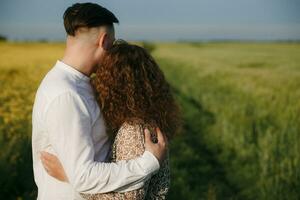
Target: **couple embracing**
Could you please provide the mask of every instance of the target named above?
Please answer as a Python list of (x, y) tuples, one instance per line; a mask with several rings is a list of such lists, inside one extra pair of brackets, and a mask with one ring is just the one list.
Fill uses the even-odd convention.
[(162, 72), (156, 62), (146, 50), (139, 46), (130, 44), (120, 40), (115, 40), (114, 25), (118, 20), (113, 13), (98, 4), (90, 3), (77, 3), (68, 8), (64, 14), (64, 24), (67, 35), (66, 46), (63, 58), (57, 61), (53, 68), (46, 74), (37, 91), (34, 102), (32, 118), (32, 144), (34, 179), (38, 187), (38, 200), (105, 199), (165, 199), (169, 188), (170, 181), (168, 147), (168, 141), (179, 129), (179, 110), (171, 93), (170, 88)]

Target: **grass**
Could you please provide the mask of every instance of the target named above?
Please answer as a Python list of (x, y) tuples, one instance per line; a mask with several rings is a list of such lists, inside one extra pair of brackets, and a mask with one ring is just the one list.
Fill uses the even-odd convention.
[[(146, 44), (151, 46), (152, 53), (160, 65), (173, 88), (175, 95), (183, 110), (184, 124), (183, 133), (171, 142), (172, 187), (168, 199), (300, 199), (300, 173), (300, 100), (300, 55), (300, 44), (294, 43), (240, 43), (236, 42), (220, 43), (164, 43)], [(40, 81), (46, 73), (62, 55), (64, 45), (57, 43), (10, 43), (0, 42), (0, 84), (1, 88), (0, 99), (0, 185), (1, 195), (7, 199), (33, 199), (36, 194), (36, 189), (33, 182), (31, 156), (31, 112), (34, 95)]]
[[(300, 84), (300, 44), (218, 43), (198, 44), (170, 44), (160, 45), (154, 55), (160, 62), (168, 79), (174, 87), (181, 92), (179, 96), (185, 95), (192, 99), (204, 108), (214, 118), (213, 123), (204, 123), (203, 131), (199, 130), (197, 136), (208, 150), (213, 154), (215, 159), (224, 172), (224, 177), (230, 185), (229, 189), (232, 189), (230, 197), (224, 197), (224, 192), (217, 192), (216, 196), (220, 199), (236, 198), (241, 199), (296, 199), (300, 197), (298, 192), (299, 184), (299, 138), (300, 130), (299, 126), (300, 104), (298, 100), (300, 96), (298, 88)], [(186, 121), (196, 128), (201, 117), (191, 117), (187, 116)], [(189, 145), (191, 149), (196, 150), (198, 146), (194, 139)], [(188, 114), (196, 108), (191, 108), (183, 110)], [(202, 185), (201, 180), (196, 183)], [(188, 129), (185, 134), (190, 134)]]

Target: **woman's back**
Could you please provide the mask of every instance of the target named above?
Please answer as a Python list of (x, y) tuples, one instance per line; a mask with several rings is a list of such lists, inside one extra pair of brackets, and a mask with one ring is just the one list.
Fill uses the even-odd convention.
[[(129, 160), (137, 157), (142, 155), (145, 150), (144, 144), (145, 142), (144, 133), (144, 129), (147, 128), (152, 132), (150, 133), (155, 133), (153, 125), (146, 124), (140, 120), (135, 120), (131, 122), (125, 122), (120, 129), (117, 134), (115, 140), (113, 144), (112, 155), (112, 161)], [(131, 194), (132, 196), (128, 196), (129, 194), (123, 194), (130, 199), (138, 199), (134, 196), (139, 197), (138, 195), (142, 195), (146, 198), (138, 198), (139, 199), (165, 199), (169, 188), (170, 182), (169, 158), (168, 155), (162, 164), (159, 171), (151, 177), (143, 188), (136, 191), (132, 191)], [(154, 141), (156, 140), (156, 136), (152, 134), (152, 140)]]
[[(134, 120), (132, 121), (123, 123), (116, 136), (112, 147), (111, 162), (115, 162), (123, 160), (128, 160), (133, 159), (142, 155), (145, 150), (144, 143), (144, 128), (148, 128), (154, 134), (153, 126), (144, 123), (140, 120)], [(149, 179), (142, 188), (124, 193), (120, 193), (114, 192), (103, 194), (84, 194), (83, 197), (90, 200), (98, 200), (103, 199), (107, 200), (114, 199), (132, 199), (136, 200), (149, 199), (166, 199), (166, 196), (169, 189), (170, 182), (169, 159), (168, 154), (164, 161), (161, 165), (160, 170)], [(152, 135), (152, 139), (155, 141), (157, 136)]]

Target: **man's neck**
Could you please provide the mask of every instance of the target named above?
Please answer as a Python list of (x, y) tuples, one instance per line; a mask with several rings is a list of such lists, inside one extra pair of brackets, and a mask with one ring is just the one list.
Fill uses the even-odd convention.
[(88, 67), (84, 62), (77, 61), (71, 57), (63, 57), (63, 59), (61, 61), (69, 66), (73, 67), (73, 68), (87, 76), (90, 76), (92, 72), (92, 68)]
[(89, 51), (91, 50), (84, 47), (74, 47), (74, 46), (71, 48), (66, 48), (65, 53), (61, 61), (79, 71), (87, 76), (89, 76), (92, 74), (94, 65), (92, 62), (92, 56), (89, 56), (93, 53)]

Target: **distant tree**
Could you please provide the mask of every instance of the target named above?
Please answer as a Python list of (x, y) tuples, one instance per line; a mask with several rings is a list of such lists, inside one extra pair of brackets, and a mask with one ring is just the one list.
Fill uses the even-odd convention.
[(7, 37), (3, 36), (5, 35), (0, 35), (0, 41), (7, 41)]
[(38, 40), (38, 42), (43, 43), (48, 43), (49, 42), (46, 38), (42, 38)]

